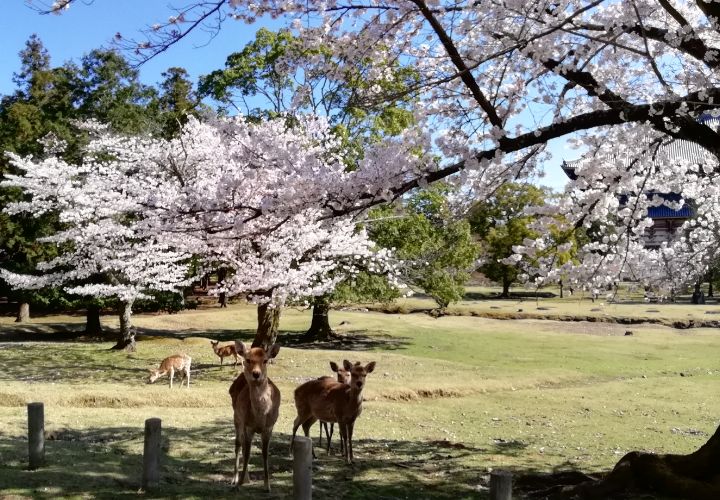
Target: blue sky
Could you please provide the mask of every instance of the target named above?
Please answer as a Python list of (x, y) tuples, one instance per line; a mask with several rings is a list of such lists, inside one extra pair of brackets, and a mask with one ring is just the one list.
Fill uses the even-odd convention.
[[(41, 15), (26, 6), (25, 0), (2, 0), (4, 4), (0, 24), (0, 45), (2, 52), (0, 59), (0, 95), (13, 91), (12, 74), (19, 69), (19, 59), (17, 55), (30, 35), (37, 33), (49, 51), (54, 65), (59, 65), (68, 60), (76, 60), (94, 48), (110, 45), (110, 41), (117, 31), (129, 38), (142, 38), (139, 30), (158, 21), (165, 21), (172, 13), (165, 0), (96, 0), (91, 6), (79, 1), (61, 15)], [(197, 31), (177, 45), (143, 65), (140, 70), (141, 78), (145, 83), (154, 84), (160, 81), (162, 72), (172, 66), (186, 67), (194, 81), (201, 75), (224, 66), (225, 59), (231, 52), (239, 50), (253, 38), (258, 25), (251, 26), (231, 20), (226, 22), (217, 37), (211, 40), (209, 34)]]
[[(40, 15), (26, 5), (26, 0), (1, 0), (4, 4), (0, 24), (0, 94), (10, 94), (14, 89), (11, 75), (19, 70), (18, 54), (31, 34), (37, 33), (50, 53), (53, 65), (59, 65), (68, 60), (77, 60), (92, 49), (102, 46), (108, 46), (115, 33), (119, 32), (129, 38), (142, 38), (139, 30), (156, 22), (166, 20), (172, 13), (167, 0), (96, 0), (88, 6), (85, 2), (79, 2), (59, 16), (53, 15)], [(185, 67), (194, 83), (202, 75), (224, 66), (227, 55), (240, 49), (253, 38), (256, 30), (263, 25), (275, 30), (279, 27), (262, 24), (247, 25), (238, 21), (227, 20), (215, 38), (199, 30), (145, 64), (140, 69), (141, 80), (148, 84), (155, 84), (162, 80), (161, 73), (171, 66)], [(565, 148), (565, 141), (555, 140), (549, 145), (554, 158), (546, 167), (547, 176), (541, 183), (559, 189), (568, 181), (559, 166), (563, 159), (574, 159), (578, 154)]]

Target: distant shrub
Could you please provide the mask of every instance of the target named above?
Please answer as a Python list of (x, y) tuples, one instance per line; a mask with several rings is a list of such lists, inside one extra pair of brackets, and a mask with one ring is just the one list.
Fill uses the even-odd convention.
[(171, 314), (176, 313), (187, 308), (187, 305), (182, 295), (178, 293), (170, 292), (154, 292), (151, 299), (137, 300), (133, 306), (133, 309), (137, 312), (157, 312), (161, 311)]

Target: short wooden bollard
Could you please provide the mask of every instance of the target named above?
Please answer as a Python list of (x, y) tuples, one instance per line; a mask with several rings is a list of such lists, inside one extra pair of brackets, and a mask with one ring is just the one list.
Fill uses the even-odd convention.
[(504, 470), (492, 470), (490, 478), (490, 500), (512, 500), (512, 473)]
[(34, 470), (45, 464), (44, 420), (44, 404), (41, 402), (34, 402), (27, 405), (28, 419), (28, 441), (29, 463), (29, 469)]
[(293, 446), (293, 496), (294, 500), (310, 500), (312, 497), (312, 443), (310, 438), (296, 435)]
[(147, 489), (159, 483), (159, 466), (161, 447), (161, 419), (157, 418), (150, 418), (145, 421), (144, 447), (143, 458), (143, 465), (142, 488)]

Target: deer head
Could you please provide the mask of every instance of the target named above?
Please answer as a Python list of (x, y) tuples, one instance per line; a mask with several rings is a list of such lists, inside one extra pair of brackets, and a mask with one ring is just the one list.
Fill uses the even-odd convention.
[(243, 372), (248, 383), (263, 383), (267, 378), (267, 364), (269, 360), (276, 357), (280, 348), (279, 344), (274, 344), (266, 349), (261, 347), (253, 348), (246, 347), (244, 343), (240, 341), (235, 341), (235, 345), (238, 355), (243, 359)]
[(150, 369), (149, 372), (149, 376), (147, 381), (148, 385), (153, 383), (161, 376), (159, 370)]
[(335, 362), (331, 361), (330, 364), (332, 371), (336, 372), (338, 382), (344, 383), (349, 385), (351, 381), (351, 372), (343, 368), (340, 368)]
[(376, 362), (369, 362), (366, 366), (362, 366), (359, 361), (353, 365), (349, 360), (343, 360), (343, 366), (346, 371), (350, 372), (351, 379), (349, 384), (353, 389), (362, 390), (364, 385), (366, 376), (374, 370)]

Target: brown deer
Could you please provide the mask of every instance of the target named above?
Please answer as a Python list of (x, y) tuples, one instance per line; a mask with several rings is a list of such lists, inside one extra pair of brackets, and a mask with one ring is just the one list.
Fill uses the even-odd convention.
[[(331, 450), (331, 441), (334, 431), (334, 423), (330, 422), (330, 425), (328, 429), (328, 422), (320, 420), (320, 431), (319, 446), (322, 446), (323, 430), (327, 438), (327, 453), (329, 454)], [(351, 380), (351, 372), (339, 366), (335, 362), (331, 361), (330, 364), (332, 371), (336, 372), (337, 381), (349, 385)], [(344, 444), (342, 440), (340, 450), (342, 455), (344, 448)]]
[(347, 464), (353, 464), (352, 438), (355, 421), (362, 411), (362, 392), (367, 374), (371, 373), (375, 367), (375, 361), (363, 366), (358, 362), (353, 365), (347, 360), (343, 360), (343, 368), (351, 373), (351, 380), (349, 385), (333, 380), (330, 376), (309, 381), (297, 387), (294, 393), (295, 404), (298, 414), (294, 422), (291, 450), (298, 427), (302, 425), (305, 436), (309, 437), (309, 429), (316, 420), (339, 423), (341, 440), (344, 444), (343, 455)]
[(178, 373), (181, 378), (180, 382), (181, 388), (183, 375), (187, 382), (187, 388), (189, 388), (190, 383), (191, 357), (185, 354), (177, 354), (165, 358), (161, 363), (159, 369), (149, 369), (150, 375), (147, 382), (149, 383), (153, 383), (159, 378), (169, 374), (169, 383), (171, 390), (173, 385), (173, 381), (175, 373)]
[(223, 363), (224, 357), (228, 357), (233, 356), (235, 361), (235, 367), (238, 363), (238, 356), (236, 348), (234, 344), (227, 345), (220, 347), (219, 345), (219, 341), (210, 341), (212, 347), (215, 354), (219, 356), (220, 360), (220, 364), (222, 367)]
[[(235, 379), (229, 390), (234, 410), (234, 423), (236, 432), (235, 447), (235, 466), (232, 484), (240, 486), (249, 480), (247, 469), (251, 443), (254, 433), (261, 433), (265, 488), (270, 493), (268, 458), (269, 444), (273, 429), (279, 415), (280, 391), (267, 376), (267, 363), (278, 354), (280, 347), (277, 343), (267, 348), (249, 348), (239, 341), (235, 341), (235, 347), (243, 362), (243, 373)], [(242, 475), (239, 474), (240, 451), (242, 446), (243, 466)]]

